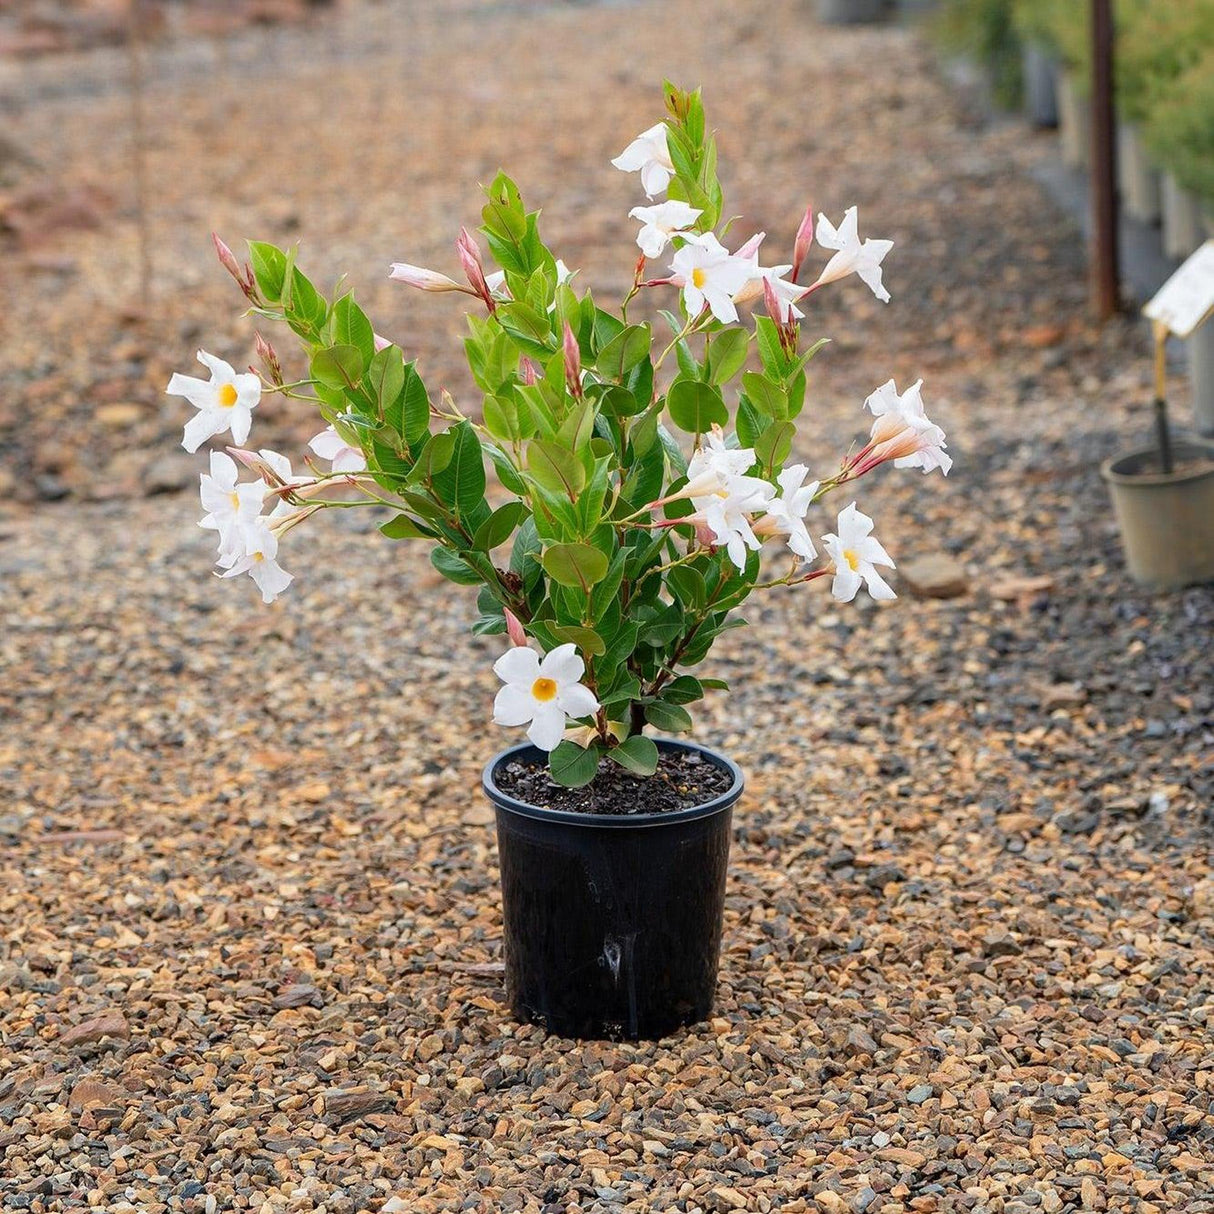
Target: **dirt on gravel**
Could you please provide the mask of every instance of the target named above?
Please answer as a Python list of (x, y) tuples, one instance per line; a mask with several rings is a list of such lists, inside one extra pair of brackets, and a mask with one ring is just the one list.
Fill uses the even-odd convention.
[[(1151, 596), (1127, 581), (1098, 464), (1150, 435), (1148, 338), (1137, 322), (1088, 323), (1082, 241), (1026, 171), (1052, 146), (1014, 120), (987, 124), (947, 91), (926, 44), (907, 28), (819, 28), (808, 1), (651, 0), (609, 4), (444, 2), (346, 5), (322, 38), (303, 28), (255, 31), (148, 52), (148, 157), (155, 310), (141, 317), (122, 60), (103, 50), (7, 65), (0, 86), (17, 142), (66, 190), (92, 184), (114, 200), (97, 225), (5, 245), (0, 388), (0, 1207), (15, 1211), (570, 1214), (663, 1211), (1201, 1214), (1214, 1210), (1214, 975), (1212, 590)], [(696, 738), (740, 763), (748, 788), (736, 811), (719, 994), (712, 1019), (660, 1042), (617, 1045), (559, 1040), (512, 1021), (504, 1004), (495, 840), (477, 776), (487, 757), (515, 738), (490, 724), (500, 638), (469, 637), (474, 597), (442, 581), (414, 542), (391, 544), (354, 511), (290, 532), (280, 557), (297, 582), (268, 610), (248, 583), (214, 579), (194, 489), (201, 462), (178, 451), (182, 406), (161, 392), (200, 344), (240, 365), (252, 356), (252, 326), (212, 258), (208, 233), (302, 241), (301, 262), (327, 284), (347, 270), (380, 330), (420, 357), (428, 381), (465, 399), (459, 300), (412, 295), (385, 279), (392, 259), (455, 271), (451, 242), (499, 164), (513, 171), (561, 256), (607, 299), (630, 281), (636, 184), (607, 161), (657, 117), (661, 76), (704, 84), (738, 236), (766, 229), (772, 254), (788, 248), (807, 200), (834, 217), (857, 202), (862, 233), (896, 240), (885, 266), (888, 307), (854, 281), (817, 296), (806, 327), (835, 339), (816, 359), (797, 449), (817, 476), (863, 431), (862, 401), (882, 380), (923, 378), (928, 412), (948, 429), (953, 474), (881, 473), (856, 494), (896, 562), (945, 554), (952, 597), (836, 604), (821, 584), (758, 596), (702, 669), (731, 683), (698, 713)], [(298, 457), (317, 420), (266, 402), (253, 441)]]

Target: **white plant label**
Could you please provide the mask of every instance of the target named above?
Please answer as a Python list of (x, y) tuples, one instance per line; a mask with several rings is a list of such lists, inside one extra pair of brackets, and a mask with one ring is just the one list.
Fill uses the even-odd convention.
[(1166, 326), (1169, 331), (1182, 338), (1188, 338), (1214, 310), (1214, 238), (1207, 241), (1180, 266), (1143, 310), (1145, 316)]

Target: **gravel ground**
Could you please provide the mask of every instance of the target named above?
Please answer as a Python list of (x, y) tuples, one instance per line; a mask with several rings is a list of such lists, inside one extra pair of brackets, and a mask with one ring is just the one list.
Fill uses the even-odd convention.
[[(135, 292), (121, 96), (103, 54), (40, 63), (17, 122), (30, 147), (53, 149), (61, 187), (109, 191), (95, 227), (13, 245), (0, 370), (0, 855), (0, 1206), (7, 1210), (204, 1211), (825, 1211), (1214, 1211), (1214, 883), (1209, 876), (1214, 594), (1147, 596), (1126, 580), (1096, 464), (1147, 428), (1148, 370), (1138, 326), (1088, 327), (1077, 233), (1046, 204), (1025, 170), (1049, 148), (1014, 124), (985, 127), (940, 85), (925, 47), (907, 30), (819, 30), (806, 3), (649, 2), (608, 6), (452, 3), (347, 8), (327, 32), (279, 31), (155, 52), (149, 106), (157, 312), (123, 319)], [(475, 183), (504, 163), (538, 204), (558, 251), (606, 296), (627, 284), (633, 184), (605, 162), (655, 116), (661, 74), (705, 83), (733, 208), (786, 245), (808, 194), (829, 213), (858, 201), (865, 228), (899, 241), (887, 262), (888, 310), (848, 283), (810, 319), (837, 339), (816, 361), (803, 453), (821, 467), (860, 430), (858, 403), (883, 378), (921, 375), (958, 460), (948, 482), (891, 474), (860, 497), (899, 563), (944, 550), (968, 570), (964, 596), (844, 607), (802, 590), (762, 599), (710, 663), (735, 689), (707, 704), (697, 736), (736, 758), (750, 781), (736, 824), (718, 1007), (711, 1021), (658, 1044), (575, 1044), (511, 1023), (502, 1003), (495, 844), (475, 776), (508, 735), (488, 724), (497, 643), (466, 637), (473, 606), (406, 543), (388, 550), (365, 518), (293, 532), (283, 558), (298, 582), (275, 608), (210, 576), (193, 493), (171, 493), (198, 469), (173, 453), (182, 415), (158, 390), (198, 343), (244, 362), (251, 334), (206, 247), (206, 231), (304, 238), (304, 261), (323, 278), (347, 267), (378, 323), (420, 354), (432, 382), (464, 387), (451, 347), (459, 306), (406, 295), (382, 280), (394, 257), (451, 268), (450, 236), (475, 216)], [(314, 423), (264, 408), (259, 436), (296, 450)]]

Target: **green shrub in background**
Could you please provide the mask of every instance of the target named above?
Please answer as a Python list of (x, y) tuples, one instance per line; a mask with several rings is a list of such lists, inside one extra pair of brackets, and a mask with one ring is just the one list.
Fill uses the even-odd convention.
[(1207, 204), (1214, 203), (1214, 45), (1207, 45), (1204, 54), (1167, 86), (1153, 95), (1142, 129), (1145, 141), (1160, 163), (1167, 167), (1181, 186), (1195, 193)]
[[(1138, 123), (1146, 122), (1156, 100), (1167, 94), (1176, 80), (1201, 61), (1214, 46), (1214, 0), (1121, 0), (1117, 10), (1116, 86), (1118, 111), (1126, 120)], [(1207, 123), (1214, 123), (1214, 110), (1207, 110)]]
[(1014, 0), (1012, 17), (1013, 29), (1022, 42), (1036, 44), (1047, 50), (1057, 53), (1059, 48), (1055, 27), (1055, 16), (1060, 6), (1059, 0)]
[(1021, 64), (1020, 43), (1013, 25), (1014, 0), (946, 0), (935, 19), (935, 29), (938, 40), (946, 52), (973, 58), (990, 72), (993, 97), (997, 104), (1007, 108), (1015, 108), (1020, 104), (1023, 86)]

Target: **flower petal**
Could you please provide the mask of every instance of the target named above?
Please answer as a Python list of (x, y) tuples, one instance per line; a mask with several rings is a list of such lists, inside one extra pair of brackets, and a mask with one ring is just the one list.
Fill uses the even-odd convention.
[(556, 702), (561, 709), (571, 717), (577, 718), (591, 716), (599, 710), (598, 701), (590, 690), (580, 683), (574, 683), (563, 687), (559, 690)]
[(510, 727), (523, 725), (531, 721), (536, 712), (537, 704), (532, 696), (517, 685), (508, 684), (500, 688), (494, 701), (493, 720), (495, 724)]
[(538, 668), (538, 675), (555, 680), (558, 684), (577, 683), (584, 672), (584, 662), (573, 643), (564, 643), (551, 650), (544, 658)]
[(539, 658), (535, 651), (527, 647), (513, 647), (500, 657), (493, 666), (494, 673), (504, 682), (522, 687), (529, 692), (532, 684), (539, 675)]
[(565, 730), (566, 718), (564, 711), (553, 702), (539, 707), (526, 734), (534, 745), (547, 752), (554, 750), (561, 741)]

